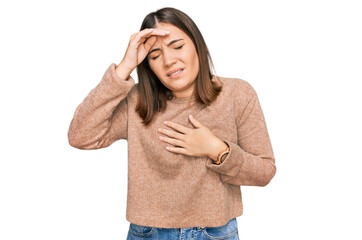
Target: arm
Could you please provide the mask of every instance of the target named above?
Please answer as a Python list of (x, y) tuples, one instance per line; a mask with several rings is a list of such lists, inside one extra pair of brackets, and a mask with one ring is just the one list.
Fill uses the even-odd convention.
[(76, 148), (83, 149), (97, 149), (107, 147), (117, 140), (122, 139), (127, 139), (127, 98), (128, 93), (135, 84), (133, 79), (129, 74), (127, 79), (120, 78), (124, 75), (118, 75), (116, 71), (116, 64), (112, 63), (105, 72), (100, 83), (95, 88), (91, 90), (87, 97), (77, 107), (69, 127), (68, 134), (68, 140), (70, 145)]
[[(230, 152), (220, 165), (213, 164), (212, 160), (209, 157), (206, 166), (208, 168), (219, 173), (221, 178), (224, 182), (236, 185), (265, 186), (269, 183), (276, 173), (276, 169), (274, 156), (264, 117), (257, 94), (250, 84), (246, 82), (246, 89), (242, 92), (250, 96), (246, 99), (243, 100), (248, 102), (245, 108), (236, 110), (236, 121), (238, 136), (238, 142), (236, 143), (224, 139), (220, 139), (230, 146)], [(238, 101), (234, 102), (237, 106)], [(221, 148), (224, 149), (225, 145)]]

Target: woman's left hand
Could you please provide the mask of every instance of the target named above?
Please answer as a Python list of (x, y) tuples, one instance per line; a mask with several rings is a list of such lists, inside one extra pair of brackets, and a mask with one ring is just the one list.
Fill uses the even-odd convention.
[(172, 152), (184, 154), (185, 155), (202, 157), (203, 156), (213, 156), (218, 153), (219, 149), (225, 149), (226, 144), (212, 133), (209, 129), (189, 114), (189, 119), (192, 124), (195, 128), (193, 129), (184, 126), (173, 122), (168, 121), (164, 124), (173, 129), (171, 130), (158, 128), (158, 132), (163, 134), (166, 136), (160, 136), (159, 139), (170, 144), (174, 146), (172, 147), (167, 146), (166, 149)]

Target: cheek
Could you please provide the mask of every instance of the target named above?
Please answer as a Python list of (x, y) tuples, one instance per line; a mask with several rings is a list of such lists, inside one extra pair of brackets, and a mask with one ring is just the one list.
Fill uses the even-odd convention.
[(194, 46), (192, 50), (193, 51), (191, 51), (189, 56), (191, 56), (190, 62), (191, 61), (194, 65), (196, 67), (198, 67), (198, 57), (197, 52)]
[(152, 60), (150, 60), (149, 65), (152, 71), (157, 75), (158, 75), (159, 69), (158, 65)]
[(189, 64), (192, 66), (198, 67), (196, 66), (198, 66), (198, 56), (196, 52), (197, 51), (187, 51), (182, 54), (183, 59), (185, 59), (188, 63)]
[(200, 69), (199, 68), (199, 61), (198, 56), (196, 52), (192, 53), (194, 54), (191, 54), (190, 62), (191, 62), (195, 69), (196, 70)]
[(199, 61), (198, 56), (195, 52), (194, 61), (195, 66), (199, 67)]

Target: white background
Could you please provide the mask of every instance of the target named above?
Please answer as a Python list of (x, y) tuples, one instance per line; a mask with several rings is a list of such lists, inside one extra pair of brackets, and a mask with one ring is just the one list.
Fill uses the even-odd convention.
[[(75, 240), (126, 239), (129, 223), (126, 219), (127, 177), (127, 141), (121, 140), (107, 148), (96, 150), (80, 150), (70, 146), (67, 137), (68, 128), (76, 108), (100, 80), (107, 67), (113, 62), (117, 64), (122, 60), (131, 34), (139, 30), (142, 20), (148, 13), (167, 6), (178, 8), (193, 19), (204, 36), (219, 76), (240, 78), (249, 82), (257, 91), (264, 113), (276, 160), (277, 174), (267, 187), (241, 187), (245, 213), (238, 219), (240, 239), (361, 239), (361, 193), (362, 127), (361, 105), (362, 57), (361, 8), (359, 1), (328, 1), (314, 0), (292, 1), (126, 1), (34, 1), (2, 1), (0, 5), (1, 42), (0, 47), (1, 160), (0, 165), (0, 239)], [(135, 70), (131, 75), (138, 81)]]

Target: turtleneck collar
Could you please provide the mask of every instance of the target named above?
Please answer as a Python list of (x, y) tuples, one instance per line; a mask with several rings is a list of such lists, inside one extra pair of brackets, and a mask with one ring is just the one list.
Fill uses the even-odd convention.
[[(170, 100), (171, 103), (182, 104), (188, 103), (192, 103), (197, 101), (195, 96), (193, 94), (192, 96), (184, 97), (182, 97), (178, 98), (174, 96), (174, 98)], [(213, 74), (211, 81), (217, 81), (217, 77), (214, 75)]]

